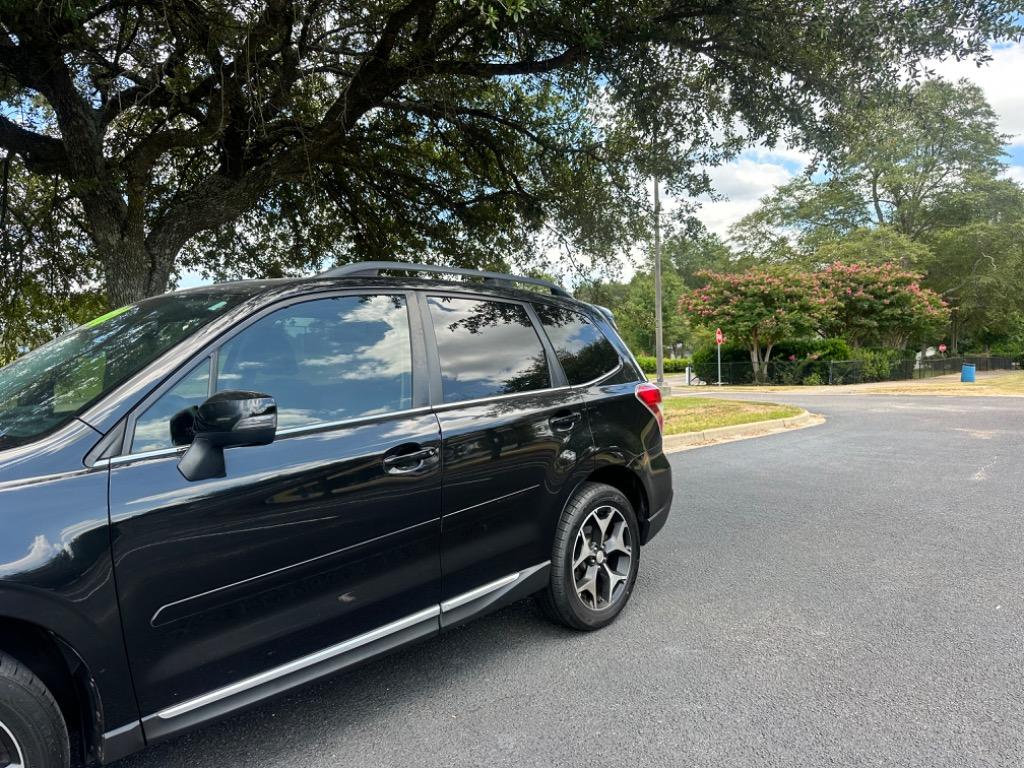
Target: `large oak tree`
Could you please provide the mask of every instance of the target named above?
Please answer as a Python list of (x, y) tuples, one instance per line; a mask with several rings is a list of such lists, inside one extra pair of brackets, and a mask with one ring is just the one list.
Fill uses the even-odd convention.
[(701, 191), (707, 180), (698, 170), (751, 139), (828, 142), (830, 116), (853, 95), (896, 85), (929, 56), (983, 56), (990, 38), (1016, 35), (1013, 3), (985, 0), (363, 0), (4, 0), (0, 8), (0, 144), (14, 159), (13, 178), (43, 181), (45, 193), (13, 199), (53, 207), (63, 219), (45, 241), (26, 251), (4, 253), (6, 261), (30, 260), (32, 269), (86, 237), (110, 304), (122, 304), (165, 289), (183, 263), (221, 274), (265, 273), (366, 256), (427, 256), (466, 263), (490, 263), (528, 247), (546, 232), (568, 246), (608, 254), (639, 235), (645, 206), (644, 175), (655, 171), (678, 192)]

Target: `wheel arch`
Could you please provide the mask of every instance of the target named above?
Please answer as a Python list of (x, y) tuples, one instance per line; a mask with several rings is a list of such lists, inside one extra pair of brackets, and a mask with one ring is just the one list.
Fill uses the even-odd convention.
[[(91, 619), (51, 592), (0, 580), (0, 648), (32, 671), (53, 694), (65, 718), (72, 744), (72, 756), (84, 762), (107, 762), (124, 756), (145, 746), (116, 613)], [(110, 625), (111, 619), (117, 624), (117, 637), (107, 637), (100, 627)]]
[(66, 724), (71, 742), (71, 753), (74, 760), (84, 763), (99, 760), (102, 753), (102, 705), (95, 681), (86, 664), (74, 648), (62, 638), (38, 623), (0, 615), (0, 650), (20, 662), (42, 681), (57, 702)]
[(625, 495), (633, 507), (642, 528), (645, 524), (650, 513), (649, 497), (647, 491), (639, 474), (626, 466), (617, 464), (603, 466), (596, 469), (586, 478), (585, 482), (593, 482), (605, 484), (615, 488)]

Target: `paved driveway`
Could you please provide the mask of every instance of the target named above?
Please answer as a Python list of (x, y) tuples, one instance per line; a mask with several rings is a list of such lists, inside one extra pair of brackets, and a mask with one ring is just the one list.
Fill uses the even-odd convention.
[(548, 625), (530, 603), (519, 604), (452, 633), (154, 749), (121, 764), (122, 768), (261, 766), (449, 767), (594, 766), (1017, 766), (1024, 754), (1024, 400), (815, 396), (774, 395), (770, 399), (798, 402), (829, 416), (824, 426), (675, 454), (677, 504), (666, 529), (643, 553), (640, 582), (631, 604), (616, 624), (599, 634), (579, 635)]

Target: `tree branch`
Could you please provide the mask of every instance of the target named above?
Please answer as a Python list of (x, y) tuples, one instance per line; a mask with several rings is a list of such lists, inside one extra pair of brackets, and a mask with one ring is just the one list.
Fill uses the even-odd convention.
[(0, 114), (0, 146), (20, 156), (31, 171), (47, 175), (54, 175), (64, 173), (68, 170), (67, 157), (62, 142), (23, 128)]

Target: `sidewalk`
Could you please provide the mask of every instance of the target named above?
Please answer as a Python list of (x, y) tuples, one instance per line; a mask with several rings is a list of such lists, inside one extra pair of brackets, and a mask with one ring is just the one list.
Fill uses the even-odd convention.
[(960, 373), (923, 379), (844, 385), (803, 386), (799, 385), (782, 386), (762, 385), (717, 386), (711, 385), (686, 386), (685, 377), (675, 375), (665, 378), (671, 389), (671, 396), (711, 396), (721, 393), (740, 398), (745, 393), (799, 392), (806, 395), (825, 394), (833, 395), (842, 394), (929, 395), (1024, 397), (1024, 371), (978, 372), (976, 383), (960, 383)]

